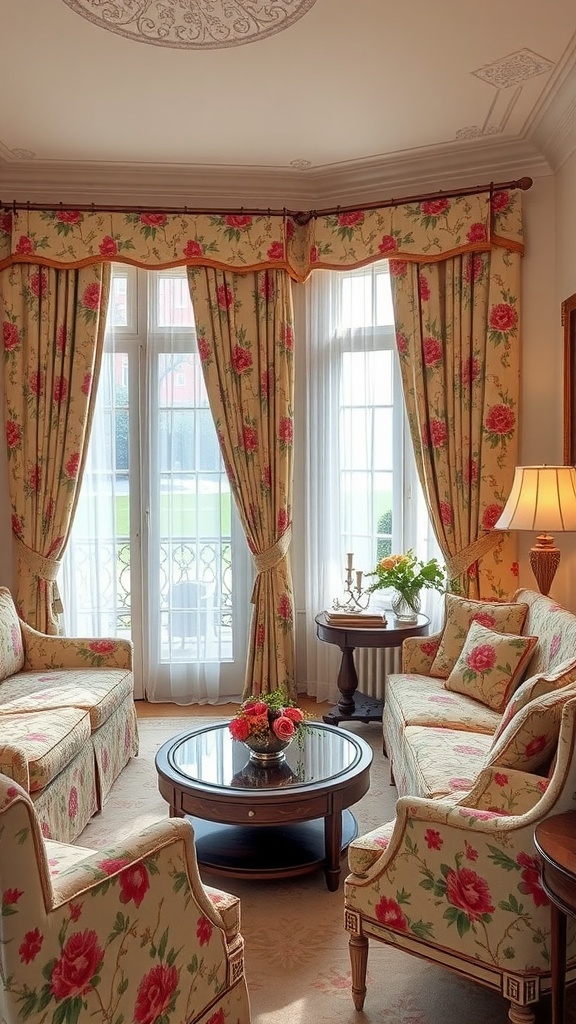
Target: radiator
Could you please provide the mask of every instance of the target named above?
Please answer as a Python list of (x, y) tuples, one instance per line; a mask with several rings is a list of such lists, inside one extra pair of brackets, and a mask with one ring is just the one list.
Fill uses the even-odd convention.
[(354, 658), (358, 676), (358, 688), (361, 693), (371, 697), (381, 699), (385, 699), (385, 684), (387, 676), (391, 673), (401, 672), (401, 647), (385, 649), (367, 648), (357, 648), (354, 653)]

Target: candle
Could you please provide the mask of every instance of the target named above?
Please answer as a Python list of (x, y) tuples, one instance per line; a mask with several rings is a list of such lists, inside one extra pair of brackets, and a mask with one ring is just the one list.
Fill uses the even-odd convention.
[(353, 564), (353, 553), (347, 553), (347, 568), (348, 570), (352, 570)]
[(362, 578), (363, 574), (362, 571), (357, 571), (356, 574), (356, 587), (358, 592), (360, 592), (362, 588)]

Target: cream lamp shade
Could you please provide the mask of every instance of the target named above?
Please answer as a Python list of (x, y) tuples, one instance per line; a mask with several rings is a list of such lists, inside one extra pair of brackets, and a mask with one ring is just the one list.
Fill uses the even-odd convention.
[(551, 532), (576, 531), (576, 468), (569, 466), (541, 466), (516, 467), (512, 488), (505, 506), (493, 529), (502, 530), (518, 530), (539, 532), (536, 545), (530, 549), (530, 562), (541, 593), (548, 594), (551, 585), (560, 560), (560, 551), (555, 545)]

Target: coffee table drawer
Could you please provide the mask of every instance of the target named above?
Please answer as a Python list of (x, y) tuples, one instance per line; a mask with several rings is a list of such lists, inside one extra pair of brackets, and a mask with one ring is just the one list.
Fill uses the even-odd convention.
[(176, 809), (182, 813), (209, 820), (234, 824), (281, 824), (285, 822), (304, 821), (327, 815), (331, 811), (329, 796), (323, 794), (307, 801), (280, 801), (266, 804), (260, 801), (249, 801), (233, 803), (229, 800), (218, 801), (191, 796), (185, 793), (176, 794)]

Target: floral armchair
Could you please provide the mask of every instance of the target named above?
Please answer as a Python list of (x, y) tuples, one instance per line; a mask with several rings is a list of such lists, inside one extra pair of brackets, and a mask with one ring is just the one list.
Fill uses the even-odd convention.
[(148, 1024), (249, 1024), (250, 1012), (244, 972), (239, 899), (203, 886), (198, 873), (192, 828), (185, 820), (171, 819), (156, 824), (119, 846), (96, 852), (43, 839), (30, 797), (10, 779), (0, 774), (0, 887), (1, 901), (0, 956), (0, 1020), (5, 1024), (74, 1024), (86, 1020)]
[[(353, 842), (349, 849), (350, 873), (345, 882), (345, 926), (349, 932), (353, 998), (357, 1010), (364, 1006), (369, 940), (381, 941), (444, 966), (501, 992), (510, 1002), (509, 1019), (518, 1024), (534, 1022), (533, 1006), (550, 987), (550, 906), (542, 888), (533, 840), (535, 825), (548, 815), (576, 809), (576, 697), (564, 704), (555, 761), (548, 777), (493, 764), (482, 770), (470, 792), (432, 800), (406, 796), (397, 800), (397, 818)], [(567, 981), (576, 980), (576, 933), (572, 923), (568, 924)]]

